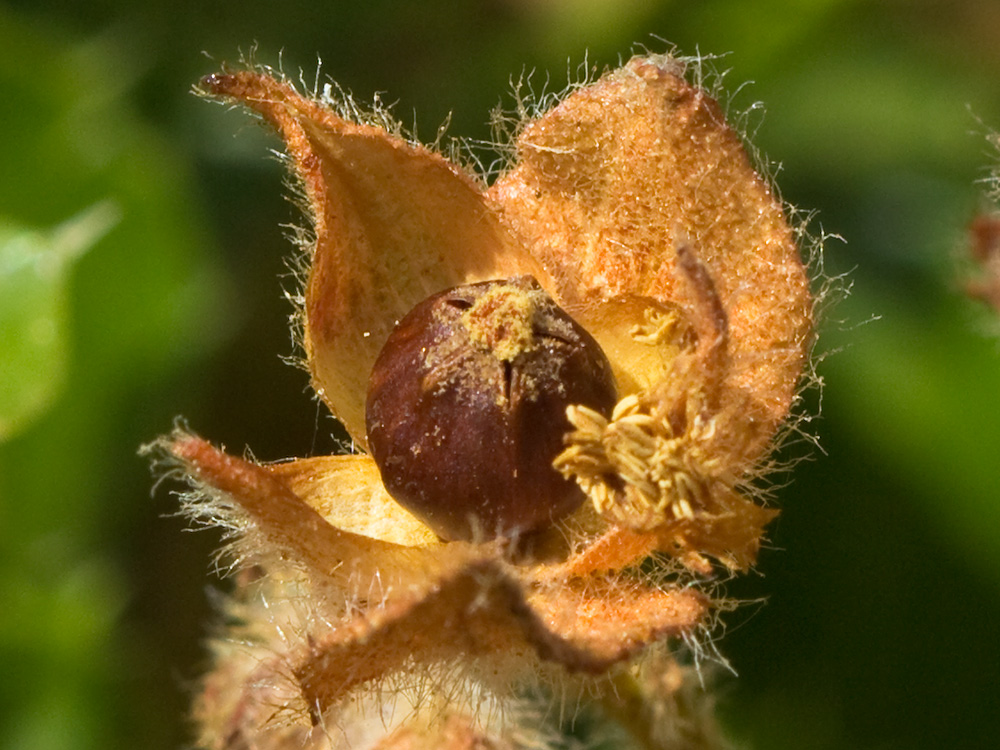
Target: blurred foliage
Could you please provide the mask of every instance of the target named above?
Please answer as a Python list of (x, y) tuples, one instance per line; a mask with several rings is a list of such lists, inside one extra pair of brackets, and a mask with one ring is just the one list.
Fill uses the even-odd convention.
[[(822, 416), (807, 425), (821, 443), (778, 495), (783, 512), (756, 576), (730, 585), (731, 595), (770, 601), (734, 612), (720, 647), (740, 676), (721, 680), (722, 708), (735, 737), (757, 748), (993, 747), (1000, 732), (993, 687), (1000, 681), (1000, 647), (992, 624), (1000, 619), (1000, 418), (1000, 353), (993, 320), (958, 292), (965, 226), (982, 202), (983, 180), (995, 156), (984, 136), (1000, 124), (1000, 6), (991, 0), (679, 2), (644, 0), (511, 0), (339, 3), (243, 3), (8, 0), (0, 12), (0, 418), (21, 407), (19, 428), (0, 445), (0, 748), (177, 747), (187, 738), (183, 715), (210, 615), (205, 594), (212, 535), (183, 535), (165, 491), (148, 500), (152, 479), (135, 450), (184, 415), (198, 432), (267, 459), (333, 451), (333, 422), (308, 398), (305, 375), (278, 360), (295, 351), (287, 333), (283, 225), (302, 219), (281, 194), (282, 167), (265, 156), (278, 142), (246, 119), (188, 95), (196, 78), (248, 53), (313, 83), (317, 66), (363, 100), (379, 91), (427, 139), (452, 112), (451, 134), (488, 140), (488, 114), (523, 71), (556, 90), (582, 61), (600, 69), (643, 47), (724, 55), (714, 60), (757, 148), (778, 162), (782, 194), (795, 205), (819, 211), (811, 226), (846, 239), (826, 241), (825, 272), (848, 275), (854, 291), (827, 313), (821, 340)], [(14, 314), (48, 319), (50, 347), (14, 358), (27, 341), (9, 334)], [(113, 206), (117, 216), (66, 245), (66, 230), (95, 206)], [(31, 407), (11, 395), (34, 384)], [(48, 276), (23, 275), (43, 264)], [(819, 414), (815, 390), (805, 400)]]
[(98, 204), (47, 234), (27, 231), (10, 225), (0, 218), (0, 350), (4, 355), (0, 363), (0, 380), (5, 386), (0, 395), (0, 441), (9, 438), (47, 408), (65, 384), (67, 325), (65, 305), (65, 283), (71, 263), (83, 253), (117, 220), (112, 204)]

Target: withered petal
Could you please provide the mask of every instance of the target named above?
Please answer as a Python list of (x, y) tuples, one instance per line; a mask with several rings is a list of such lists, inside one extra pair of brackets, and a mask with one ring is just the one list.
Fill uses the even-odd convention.
[(183, 463), (189, 476), (201, 483), (224, 493), (248, 515), (273, 552), (302, 566), (316, 585), (332, 583), (354, 599), (368, 596), (374, 581), (384, 591), (396, 589), (422, 591), (433, 585), (439, 577), (492, 553), (490, 547), (455, 544), (426, 548), (404, 546), (339, 529), (329, 524), (317, 511), (298, 496), (280, 476), (261, 466), (224, 453), (198, 437), (184, 433), (177, 433), (161, 442), (165, 451)]
[[(811, 301), (807, 276), (781, 203), (755, 171), (737, 135), (728, 127), (720, 107), (707, 93), (683, 80), (680, 63), (670, 57), (639, 57), (591, 85), (574, 90), (563, 102), (525, 127), (517, 142), (519, 164), (488, 191), (488, 195), (519, 240), (552, 271), (567, 309), (588, 326), (586, 309), (619, 294), (639, 295), (667, 304), (691, 305), (684, 280), (678, 273), (677, 247), (691, 246), (714, 282), (728, 318), (732, 362), (728, 387), (757, 397), (746, 429), (754, 431), (761, 449), (768, 442), (792, 403), (811, 341)], [(605, 344), (600, 330), (593, 330), (596, 339)]]
[(687, 589), (657, 590), (636, 583), (591, 581), (579, 586), (550, 586), (527, 595), (525, 586), (491, 560), (470, 566), (443, 581), (437, 589), (425, 596), (397, 597), (311, 644), (294, 671), (309, 707), (317, 716), (355, 687), (405, 667), (464, 657), (480, 657), (534, 651), (539, 659), (558, 663), (572, 671), (599, 673), (656, 640), (691, 631), (704, 617), (709, 604), (703, 594)]
[(253, 71), (211, 75), (201, 83), (205, 93), (247, 106), (263, 115), (281, 134), (303, 187), (314, 223), (315, 241), (305, 301), (305, 348), (315, 389), (358, 444), (365, 444), (364, 403), (371, 366), (396, 321), (429, 295), (455, 285), (531, 273), (548, 289), (553, 285), (542, 266), (517, 244), (488, 207), (476, 182), (440, 155), (373, 126), (349, 122), (318, 102), (301, 96), (289, 84)]

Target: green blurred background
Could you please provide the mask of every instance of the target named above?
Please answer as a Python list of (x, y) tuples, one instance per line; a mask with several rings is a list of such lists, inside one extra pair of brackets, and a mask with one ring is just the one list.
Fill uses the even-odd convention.
[(558, 89), (585, 55), (599, 69), (629, 56), (634, 44), (719, 55), (735, 110), (747, 110), (756, 145), (781, 167), (778, 180), (787, 201), (818, 213), (811, 226), (845, 238), (826, 242), (826, 274), (848, 273), (854, 291), (827, 314), (821, 340), (822, 416), (807, 425), (822, 441), (792, 473), (760, 572), (729, 587), (732, 595), (768, 601), (730, 614), (720, 646), (740, 678), (722, 677), (718, 695), (731, 735), (756, 748), (992, 748), (1000, 736), (1000, 502), (1000, 322), (959, 294), (966, 224), (983, 203), (984, 180), (997, 155), (985, 136), (1000, 125), (1000, 3), (983, 0), (892, 2), (809, 1), (495, 0), (488, 2), (172, 2), (8, 0), (0, 13), (0, 750), (182, 746), (189, 736), (184, 717), (191, 684), (202, 668), (210, 611), (212, 533), (187, 534), (165, 489), (149, 498), (153, 478), (137, 447), (169, 429), (176, 414), (205, 436), (267, 459), (332, 452), (334, 423), (307, 393), (307, 377), (279, 357), (295, 353), (286, 326), (287, 245), (281, 225), (301, 220), (282, 188), (283, 168), (267, 154), (278, 142), (243, 116), (192, 97), (192, 82), (256, 47), (256, 58), (313, 81), (316, 65), (363, 101), (378, 92), (428, 140), (451, 112), (451, 134), (486, 139), (489, 109), (508, 98), (510, 77), (532, 69)]

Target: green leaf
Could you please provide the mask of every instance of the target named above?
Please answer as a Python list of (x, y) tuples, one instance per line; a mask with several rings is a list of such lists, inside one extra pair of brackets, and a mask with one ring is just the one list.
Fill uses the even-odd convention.
[(7, 439), (27, 426), (51, 404), (64, 385), (67, 355), (68, 325), (65, 300), (67, 280), (74, 262), (97, 242), (118, 220), (118, 210), (112, 202), (102, 202), (47, 232), (21, 229), (5, 217), (0, 217), (0, 384), (0, 441)]

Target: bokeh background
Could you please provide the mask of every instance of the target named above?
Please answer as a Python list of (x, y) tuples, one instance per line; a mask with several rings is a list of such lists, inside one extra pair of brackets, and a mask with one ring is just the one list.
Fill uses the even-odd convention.
[(739, 676), (723, 675), (718, 686), (721, 713), (733, 737), (755, 748), (992, 748), (1000, 735), (1000, 339), (998, 318), (961, 296), (966, 225), (984, 203), (985, 180), (998, 155), (986, 136), (1000, 121), (1000, 3), (989, 0), (757, 0), (753, 2), (620, 0), (260, 2), (5, 0), (0, 15), (0, 749), (179, 748), (190, 738), (184, 717), (190, 686), (203, 666), (210, 611), (212, 532), (188, 534), (165, 487), (150, 496), (154, 478), (137, 448), (169, 429), (176, 414), (213, 441), (269, 459), (331, 452), (334, 423), (308, 394), (306, 376), (280, 359), (295, 352), (287, 328), (285, 224), (302, 221), (282, 187), (283, 167), (267, 155), (279, 142), (247, 118), (191, 96), (196, 79), (248, 54), (313, 82), (317, 67), (366, 102), (377, 92), (428, 140), (450, 113), (452, 134), (486, 140), (489, 110), (509, 100), (509, 80), (528, 70), (557, 90), (583, 59), (600, 69), (629, 56), (635, 45), (714, 55), (757, 146), (777, 164), (783, 197), (814, 216), (812, 230), (842, 236), (826, 242), (825, 273), (846, 276), (852, 291), (825, 315), (817, 367), (826, 387), (806, 397), (821, 447), (791, 450), (806, 455), (779, 496), (782, 513), (756, 575), (731, 586), (731, 594), (756, 601), (729, 616), (719, 646)]

